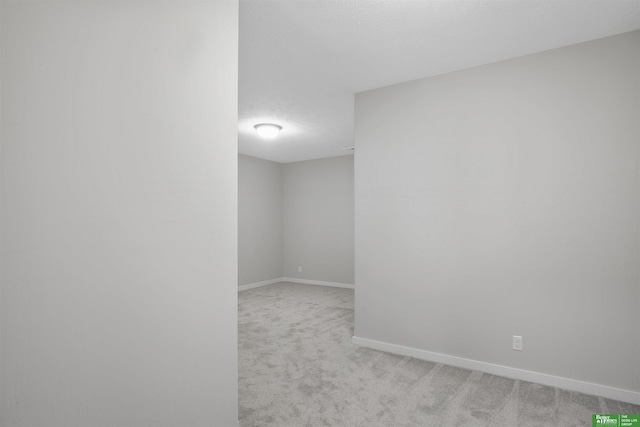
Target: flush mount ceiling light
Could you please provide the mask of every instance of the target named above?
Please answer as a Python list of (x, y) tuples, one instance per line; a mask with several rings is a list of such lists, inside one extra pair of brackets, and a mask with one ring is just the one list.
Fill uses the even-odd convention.
[(271, 139), (276, 137), (282, 129), (282, 126), (276, 124), (268, 123), (261, 123), (254, 126), (258, 134), (258, 135), (264, 138)]

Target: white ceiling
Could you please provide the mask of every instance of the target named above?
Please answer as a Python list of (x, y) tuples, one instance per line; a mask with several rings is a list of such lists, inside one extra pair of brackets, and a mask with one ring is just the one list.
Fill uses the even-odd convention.
[[(353, 123), (354, 93), (405, 81), (449, 72), (634, 30), (640, 28), (640, 0), (342, 0), (240, 0), (239, 97), (239, 149), (241, 153), (283, 163), (348, 154), (344, 148), (353, 146)], [(277, 139), (265, 141), (256, 135), (252, 125), (262, 122), (277, 123), (284, 127)]]

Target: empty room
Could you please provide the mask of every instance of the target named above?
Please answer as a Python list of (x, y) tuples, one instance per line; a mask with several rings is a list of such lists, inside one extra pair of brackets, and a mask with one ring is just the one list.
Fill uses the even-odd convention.
[(0, 427), (467, 426), (640, 426), (640, 0), (400, 0), (306, 1), (270, 0), (64, 1), (0, 0)]
[[(241, 425), (549, 425), (590, 425), (596, 414), (636, 414), (640, 409), (639, 244), (640, 32), (638, 28), (638, 2), (377, 2), (345, 3), (240, 2), (239, 139), (239, 402)], [(261, 124), (271, 125), (272, 133), (261, 137)], [(602, 33), (607, 25), (619, 28), (613, 33)]]

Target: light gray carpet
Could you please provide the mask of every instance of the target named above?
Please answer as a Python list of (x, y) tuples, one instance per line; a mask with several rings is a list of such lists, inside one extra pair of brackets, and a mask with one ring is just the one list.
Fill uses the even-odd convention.
[(357, 347), (350, 344), (353, 333), (353, 290), (287, 283), (280, 283), (239, 293), (239, 394), (240, 422), (242, 427), (259, 426), (297, 427), (304, 426), (591, 426), (592, 413), (640, 413), (640, 406), (554, 388)]

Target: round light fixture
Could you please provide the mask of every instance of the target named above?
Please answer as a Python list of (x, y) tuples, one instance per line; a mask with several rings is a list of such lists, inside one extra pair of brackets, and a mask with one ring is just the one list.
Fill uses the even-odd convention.
[(258, 135), (264, 138), (271, 139), (276, 137), (282, 129), (282, 126), (276, 124), (270, 123), (261, 123), (254, 126), (258, 134)]

